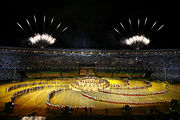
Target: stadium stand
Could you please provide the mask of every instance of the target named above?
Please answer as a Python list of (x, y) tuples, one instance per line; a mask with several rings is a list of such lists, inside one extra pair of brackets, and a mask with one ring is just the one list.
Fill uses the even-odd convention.
[[(69, 76), (73, 77), (79, 75), (80, 68), (85, 67), (90, 67), (94, 72), (89, 73), (94, 73), (98, 76), (117, 77), (127, 77), (127, 73), (132, 77), (136, 77), (144, 75), (146, 73), (150, 73), (150, 77), (153, 79), (171, 80), (180, 81), (180, 49), (169, 49), (147, 50), (105, 50), (83, 49), (38, 49), (26, 48), (4, 47), (0, 47), (0, 80), (16, 79), (20, 79), (22, 77), (19, 71), (25, 72), (27, 76), (31, 76), (27, 71), (31, 70), (36, 71), (56, 71), (54, 77), (59, 77), (63, 76), (65, 77)], [(46, 72), (40, 75), (44, 77), (53, 77)]]

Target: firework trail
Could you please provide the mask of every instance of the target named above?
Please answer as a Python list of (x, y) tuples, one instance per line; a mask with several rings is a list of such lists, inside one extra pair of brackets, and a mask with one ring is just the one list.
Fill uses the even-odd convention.
[(28, 20), (27, 18), (26, 21), (32, 32), (34, 35), (34, 32), (31, 26), (29, 21)]
[(36, 28), (37, 34), (39, 31), (37, 24), (36, 16), (34, 14), (33, 16)]

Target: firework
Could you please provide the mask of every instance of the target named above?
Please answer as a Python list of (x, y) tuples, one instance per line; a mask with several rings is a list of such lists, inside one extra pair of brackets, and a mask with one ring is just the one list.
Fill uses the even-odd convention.
[(33, 44), (35, 44), (41, 41), (43, 41), (44, 43), (44, 41), (51, 45), (55, 43), (56, 39), (54, 38), (50, 35), (45, 33), (46, 34), (37, 34), (34, 36), (29, 38), (28, 40)]
[[(51, 19), (49, 26), (46, 26), (46, 18), (48, 17), (44, 16), (43, 17), (43, 22), (42, 20), (43, 24), (42, 29), (44, 30), (40, 31), (39, 30), (37, 23), (39, 23), (38, 20), (34, 14), (33, 18), (36, 28), (36, 32), (34, 32), (33, 27), (31, 25), (29, 20), (27, 19), (26, 18), (26, 23), (29, 27), (31, 32), (30, 33), (27, 29), (26, 31), (24, 26), (23, 28), (21, 24), (17, 22), (17, 24), (27, 35), (28, 33), (28, 41), (29, 41), (31, 45), (36, 45), (40, 47), (40, 48), (44, 48), (48, 46), (49, 45), (53, 45), (56, 41), (56, 35), (59, 33), (57, 33), (61, 26), (61, 21), (57, 26), (56, 24), (55, 29), (52, 31), (51, 32), (50, 28), (54, 28), (52, 25), (53, 25), (54, 18)], [(60, 31), (63, 32), (69, 27), (65, 27), (65, 28)], [(46, 27), (48, 27), (47, 31), (46, 28)]]
[[(138, 50), (142, 48), (144, 46), (145, 46), (149, 45), (152, 34), (157, 32), (163, 28), (164, 26), (165, 25), (160, 25), (162, 26), (158, 27), (158, 21), (155, 21), (150, 28), (146, 27), (148, 19), (147, 16), (144, 20), (144, 22), (139, 18), (138, 17), (137, 22), (133, 22), (132, 19), (129, 18), (128, 21), (129, 26), (128, 24), (129, 28), (130, 27), (130, 31), (128, 31), (129, 29), (126, 29), (122, 22), (120, 22), (120, 28), (122, 29), (114, 28), (114, 30), (122, 37), (123, 41), (123, 44), (130, 46), (131, 46), (135, 49)], [(137, 28), (133, 27), (133, 23), (137, 23)], [(123, 30), (124, 31), (120, 32), (121, 29)], [(125, 32), (126, 35), (122, 34)], [(141, 26), (142, 23), (142, 28)]]
[(133, 36), (124, 40), (125, 44), (131, 46), (132, 46), (137, 50), (139, 50), (142, 46), (147, 45), (150, 43), (150, 39), (149, 39), (142, 35), (137, 35)]

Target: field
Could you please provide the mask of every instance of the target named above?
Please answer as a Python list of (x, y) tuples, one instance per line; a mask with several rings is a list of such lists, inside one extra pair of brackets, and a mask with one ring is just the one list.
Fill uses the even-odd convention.
[[(38, 115), (47, 116), (56, 116), (59, 111), (52, 108), (50, 108), (46, 105), (46, 101), (48, 97), (49, 92), (60, 89), (69, 88), (69, 84), (77, 80), (73, 78), (59, 78), (57, 79), (50, 79), (52, 80), (46, 79), (28, 79), (23, 82), (15, 82), (3, 84), (0, 85), (0, 115), (17, 116), (23, 115), (28, 115), (34, 112)], [(154, 107), (161, 111), (165, 112), (169, 112), (169, 102), (173, 99), (177, 99), (180, 103), (180, 91), (177, 89), (180, 89), (180, 84), (170, 84), (162, 82), (158, 81), (149, 81), (153, 86), (142, 89), (132, 90), (122, 89), (124, 90), (112, 89), (111, 88), (111, 92), (128, 93), (136, 94), (137, 93), (147, 93), (165, 90), (167, 84), (168, 88), (167, 92), (162, 94), (145, 96), (128, 96), (113, 94), (109, 94), (101, 92), (95, 91), (89, 91), (84, 93), (96, 97), (101, 98), (112, 101), (116, 100), (123, 101), (131, 101), (129, 102), (138, 101), (166, 101), (162, 104), (148, 105), (131, 105), (135, 111), (131, 114), (144, 114), (148, 113), (149, 108)], [(106, 102), (98, 101), (82, 96), (81, 91), (76, 91), (70, 89), (70, 90), (58, 92), (52, 97), (50, 101), (51, 103), (66, 106), (94, 106), (94, 114), (100, 114), (104, 113), (106, 108), (109, 109), (109, 114), (114, 115), (124, 114), (121, 110), (125, 104), (108, 103)], [(38, 86), (46, 86), (42, 89), (41, 89), (20, 95), (20, 96), (16, 97), (14, 102), (15, 104), (14, 109), (12, 113), (8, 114), (4, 111), (4, 106), (6, 102), (10, 102), (12, 96), (15, 92), (29, 88), (36, 87)], [(129, 87), (129, 88), (145, 86), (146, 84), (143, 79), (139, 79), (129, 80), (129, 85), (125, 86), (125, 82), (123, 79), (113, 78), (104, 78), (110, 82), (110, 85), (118, 85), (125, 88)], [(8, 88), (11, 86), (20, 84), (24, 84), (26, 83), (28, 84), (33, 83), (37, 83), (37, 84), (25, 86), (11, 90), (8, 93)], [(75, 115), (79, 114), (85, 110), (79, 110), (79, 112), (72, 113)], [(110, 86), (105, 89), (106, 90), (110, 90)]]

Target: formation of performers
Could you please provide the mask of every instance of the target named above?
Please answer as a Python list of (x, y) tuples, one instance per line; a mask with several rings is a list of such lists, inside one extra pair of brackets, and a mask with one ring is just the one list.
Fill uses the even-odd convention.
[(122, 80), (125, 82), (124, 85), (125, 86), (129, 85), (129, 80)]
[[(9, 87), (10, 90), (8, 91), (23, 87), (30, 86), (38, 85), (52, 83), (48, 85), (46, 85), (33, 87), (31, 88), (27, 88), (16, 92), (12, 95), (10, 99), (11, 99), (12, 102), (14, 102), (15, 98), (23, 94), (29, 93), (34, 91), (41, 90), (47, 87), (62, 87), (62, 85), (55, 85), (55, 86), (51, 84), (56, 84), (60, 82), (56, 82), (52, 81), (50, 82), (44, 82), (32, 83), (28, 83), (16, 85)], [(68, 87), (70, 86), (65, 86), (64, 84), (64, 87)]]
[(90, 91), (101, 89), (103, 89), (109, 86), (110, 85), (109, 81), (105, 79), (101, 79), (94, 77), (82, 77), (84, 78), (80, 78), (78, 79), (77, 77), (77, 81), (73, 82), (71, 82), (70, 87), (71, 88), (75, 90)]
[(51, 91), (48, 95), (48, 99), (47, 99), (46, 103), (49, 108), (58, 109), (63, 109), (67, 106), (68, 107), (71, 109), (83, 109), (87, 108), (87, 109), (91, 108), (91, 109), (96, 107), (92, 106), (74, 106), (66, 105), (56, 104), (50, 103), (50, 99), (55, 95), (53, 94), (63, 91), (71, 90), (68, 88), (66, 89), (60, 89)]
[[(110, 90), (111, 91), (107, 90), (102, 89), (104, 90), (99, 90), (99, 92), (102, 92), (110, 94), (122, 95), (127, 96), (145, 96), (154, 95), (163, 94), (167, 92), (168, 90), (168, 84), (166, 84), (166, 86), (164, 90), (160, 91), (155, 91), (144, 93), (132, 93), (125, 91), (127, 92), (122, 91), (122, 88), (121, 91), (114, 91), (110, 89)], [(153, 85), (151, 84), (147, 84), (151, 86)], [(127, 90), (131, 90), (133, 89), (129, 89)]]
[(142, 101), (144, 102), (140, 101), (126, 101), (122, 100), (124, 101), (112, 100), (108, 100), (101, 98), (93, 96), (88, 95), (87, 93), (81, 92), (81, 93), (83, 96), (96, 101), (104, 102), (118, 104), (122, 104), (137, 105), (142, 105), (157, 104), (162, 104), (167, 102), (165, 101)]
[[(43, 81), (45, 82), (39, 82), (27, 83), (14, 85), (7, 88), (8, 93), (9, 92), (12, 90), (13, 90), (24, 87), (32, 86), (46, 84), (46, 85), (49, 84), (58, 84), (61, 82), (55, 81), (45, 81), (47, 82)], [(61, 85), (60, 86), (61, 88)], [(68, 87), (68, 86), (67, 85), (67, 87)]]
[(14, 102), (16, 97), (20, 96), (20, 95), (28, 93), (34, 91), (40, 90), (45, 88), (47, 86), (38, 86), (36, 87), (35, 87), (24, 89), (14, 93), (11, 97), (10, 100), (11, 98), (11, 102)]
[[(145, 88), (152, 87), (152, 83), (151, 83), (148, 81), (143, 81), (148, 85), (143, 86), (131, 87), (121, 87), (120, 85), (116, 84), (111, 84), (111, 89), (115, 89), (124, 90), (130, 90), (143, 89)], [(125, 84), (127, 84), (125, 86), (129, 85), (129, 81), (127, 82), (126, 80)]]
[(79, 85), (83, 85), (82, 86), (89, 84), (87, 85), (96, 86), (103, 86), (105, 84), (109, 83), (109, 81), (105, 79), (101, 79), (94, 77), (84, 77), (79, 80)]
[[(98, 79), (95, 77), (86, 77), (84, 78), (83, 78), (78, 81), (71, 83), (71, 86), (75, 88), (79, 89), (83, 91), (88, 87), (86, 84), (88, 83), (92, 83), (95, 85), (90, 87), (94, 88), (92, 87), (96, 86), (100, 86), (101, 87), (97, 87), (99, 92), (104, 92), (104, 93), (120, 95), (129, 96), (147, 96), (152, 95), (163, 94), (167, 92), (168, 90), (168, 84), (166, 84), (166, 86), (164, 90), (160, 91), (156, 91), (145, 93), (130, 93), (128, 90), (133, 90), (147, 88), (153, 86), (151, 85), (153, 84), (148, 81), (143, 81), (148, 85), (136, 87), (129, 88), (131, 87), (124, 87), (124, 88), (118, 85), (115, 85), (111, 84), (111, 86), (113, 89), (107, 90), (105, 90), (106, 87), (110, 85), (109, 81), (105, 79)], [(33, 87), (24, 89), (14, 93), (11, 97), (11, 102), (14, 102), (16, 97), (17, 97), (23, 94), (29, 93), (34, 91), (41, 90), (47, 87), (55, 87), (52, 84), (56, 84), (56, 86), (63, 87), (57, 84), (61, 82), (51, 81), (47, 81), (45, 82), (37, 82), (20, 84), (14, 85), (9, 87), (8, 90), (9, 91), (19, 88), (23, 87), (34, 86), (36, 87)], [(161, 104), (167, 102), (165, 101), (134, 101), (114, 100), (108, 100), (103, 98), (92, 96), (84, 92), (80, 92), (83, 96), (96, 101), (106, 102), (110, 103), (121, 104), (138, 105), (157, 104)], [(54, 104), (50, 103), (50, 99), (57, 93), (62, 91), (66, 91), (72, 89), (70, 88), (66, 88), (64, 89), (60, 89), (51, 91), (48, 95), (48, 98), (46, 102), (47, 106), (54, 109), (65, 109), (63, 108), (68, 107), (71, 109), (75, 109), (96, 108), (93, 106), (72, 106), (68, 105)], [(127, 80), (124, 82), (128, 85), (129, 85), (129, 81)], [(82, 85), (78, 82), (85, 83), (84, 86), (80, 86)], [(120, 90), (122, 91), (113, 91), (115, 88)], [(101, 85), (100, 83), (106, 83)], [(127, 91), (126, 92), (122, 90), (127, 90)], [(36, 85), (40, 85), (39, 86), (35, 86)], [(50, 84), (52, 85), (48, 85), (48, 84)]]

